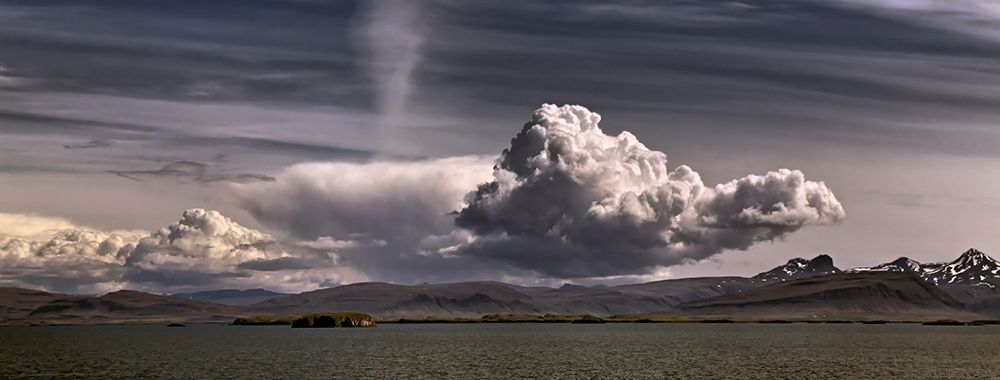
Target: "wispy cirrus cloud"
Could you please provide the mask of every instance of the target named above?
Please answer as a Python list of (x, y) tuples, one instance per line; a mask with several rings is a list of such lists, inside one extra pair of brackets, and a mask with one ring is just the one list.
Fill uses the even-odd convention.
[(881, 15), (920, 25), (924, 25), (967, 34), (1000, 42), (1000, 3), (989, 0), (951, 0), (947, 1), (929, 0), (877, 0), (873, 1), (851, 0), (818, 0), (825, 3), (850, 7), (875, 13)]

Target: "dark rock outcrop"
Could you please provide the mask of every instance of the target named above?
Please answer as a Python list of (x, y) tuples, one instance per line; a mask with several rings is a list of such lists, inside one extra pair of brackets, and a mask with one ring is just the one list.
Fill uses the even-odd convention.
[(586, 314), (588, 315), (583, 315), (578, 319), (572, 321), (571, 324), (602, 324), (607, 322), (601, 318), (592, 315)]
[(359, 327), (377, 327), (374, 319), (369, 315), (361, 313), (345, 312), (337, 313), (321, 313), (304, 315), (293, 322), (291, 328), (306, 328), (310, 327), (317, 328), (336, 328)]

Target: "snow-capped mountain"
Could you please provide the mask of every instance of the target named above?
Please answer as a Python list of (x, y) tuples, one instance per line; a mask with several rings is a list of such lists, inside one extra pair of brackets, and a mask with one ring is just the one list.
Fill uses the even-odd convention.
[(785, 281), (805, 277), (815, 276), (827, 274), (839, 273), (842, 271), (833, 265), (833, 261), (831, 257), (827, 255), (820, 255), (810, 260), (806, 260), (801, 258), (797, 258), (790, 260), (785, 264), (766, 272), (760, 273), (752, 278), (764, 281)]
[(846, 271), (850, 272), (877, 271), (904, 272), (922, 273), (924, 270), (921, 263), (906, 257), (900, 257), (900, 258), (889, 263), (882, 264), (872, 267), (865, 267), (853, 268)]
[(903, 271), (915, 273), (927, 281), (937, 285), (963, 283), (978, 283), (1000, 277), (1000, 262), (976, 249), (969, 249), (957, 259), (949, 263), (920, 263), (914, 260), (902, 257), (892, 262), (872, 267), (853, 268), (848, 272), (873, 271)]

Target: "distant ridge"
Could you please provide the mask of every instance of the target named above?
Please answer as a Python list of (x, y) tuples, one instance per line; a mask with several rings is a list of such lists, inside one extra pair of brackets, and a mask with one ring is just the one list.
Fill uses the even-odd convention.
[(665, 310), (684, 302), (757, 287), (750, 279), (738, 277), (703, 277), (659, 281), (600, 288), (596, 287), (529, 288), (494, 282), (470, 282), (434, 285), (428, 284), (411, 286), (372, 282), (352, 284), (272, 299), (250, 306), (267, 314), (295, 315), (327, 310), (348, 310), (366, 313), (378, 318), (419, 318), (430, 316), (445, 318), (481, 317), (486, 314), (590, 314), (604, 316), (619, 314), (642, 314)]
[(569, 283), (564, 283), (563, 285), (558, 288), (561, 289), (576, 289), (585, 288), (600, 289), (607, 288), (607, 286), (602, 284), (599, 284), (591, 286), (587, 286)]
[(236, 305), (245, 306), (264, 301), (271, 298), (292, 295), (290, 294), (273, 292), (258, 288), (246, 290), (226, 289), (185, 293), (176, 293), (169, 296), (191, 300), (214, 302), (229, 305)]

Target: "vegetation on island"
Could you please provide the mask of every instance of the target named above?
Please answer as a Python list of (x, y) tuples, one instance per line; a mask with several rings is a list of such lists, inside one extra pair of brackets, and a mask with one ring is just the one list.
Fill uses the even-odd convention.
[(232, 325), (291, 325), (300, 317), (292, 316), (288, 316), (276, 318), (269, 315), (261, 315), (249, 318), (239, 318), (235, 319)]

